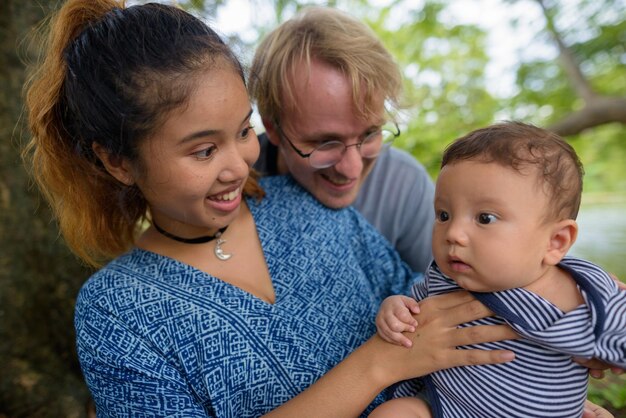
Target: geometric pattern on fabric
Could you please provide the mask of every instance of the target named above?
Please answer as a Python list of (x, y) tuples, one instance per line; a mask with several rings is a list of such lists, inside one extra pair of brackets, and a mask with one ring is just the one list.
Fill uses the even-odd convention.
[[(392, 146), (379, 155), (371, 171), (363, 183), (352, 206), (360, 213), (388, 240), (411, 269), (422, 273), (426, 271), (432, 259), (431, 240), (434, 217), (433, 205), (434, 195), (434, 185), (424, 166), (410, 154)], [(273, 176), (278, 174), (278, 148), (269, 141), (265, 132), (258, 136), (260, 148), (260, 155), (253, 167), (264, 176)]]
[[(288, 177), (270, 177), (260, 181), (267, 194), (261, 201), (246, 200), (255, 220), (276, 295), (275, 304), (269, 304), (236, 287), (181, 262), (137, 248), (113, 261), (92, 276), (83, 286), (78, 297), (75, 314), (78, 353), (82, 370), (95, 402), (98, 417), (257, 417), (275, 408), (304, 390), (375, 333), (374, 317), (382, 300), (391, 294), (408, 293), (416, 278), (387, 242), (354, 209), (334, 210), (325, 208)], [(368, 411), (385, 399), (384, 392), (374, 400)]]
[[(461, 325), (465, 327), (486, 324), (509, 324), (523, 338), (492, 343), (460, 347), (464, 349), (504, 349), (514, 351), (517, 359), (509, 363), (494, 365), (458, 367), (434, 373), (422, 379), (434, 417), (508, 417), (578, 417), (582, 415), (583, 405), (587, 395), (588, 369), (572, 361), (571, 356), (600, 359), (626, 368), (626, 292), (620, 291), (612, 278), (597, 266), (587, 261), (567, 256), (558, 266), (569, 272), (577, 283), (585, 303), (565, 314), (551, 303), (532, 292), (519, 288), (490, 293), (473, 293), (477, 298), (497, 315)], [(434, 261), (426, 276), (425, 282), (413, 288), (413, 296), (419, 300), (429, 295), (444, 293), (459, 289), (455, 282), (442, 274)], [(415, 395), (411, 384), (403, 383), (394, 392), (394, 397)]]

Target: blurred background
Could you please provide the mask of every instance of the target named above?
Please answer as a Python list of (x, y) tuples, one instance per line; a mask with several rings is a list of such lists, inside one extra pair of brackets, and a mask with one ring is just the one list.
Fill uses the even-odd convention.
[[(365, 21), (375, 30), (404, 71), (406, 108), (398, 116), (403, 132), (394, 145), (410, 152), (436, 177), (442, 151), (448, 143), (471, 130), (502, 120), (516, 119), (549, 128), (566, 138), (577, 150), (586, 170), (579, 238), (571, 253), (594, 261), (626, 282), (626, 0), (372, 0), (368, 1), (348, 0), (302, 2), (287, 0), (235, 0), (225, 1), (181, 0), (174, 3), (205, 19), (232, 44), (245, 65), (250, 63), (256, 43), (268, 31), (309, 3), (339, 8)], [(0, 417), (88, 417), (89, 399), (75, 356), (72, 318), (74, 301), (80, 285), (92, 273), (66, 250), (47, 207), (30, 183), (18, 152), (28, 137), (21, 92), (29, 64), (35, 62), (40, 52), (32, 31), (61, 4), (58, 0), (1, 0), (0, 9), (0, 245)], [(610, 409), (618, 417), (626, 417), (626, 378), (613, 375), (591, 384), (590, 399)], [(257, 122), (258, 134), (263, 124)]]

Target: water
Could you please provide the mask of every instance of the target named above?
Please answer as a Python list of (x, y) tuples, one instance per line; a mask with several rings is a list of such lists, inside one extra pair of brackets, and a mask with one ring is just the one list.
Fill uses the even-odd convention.
[(579, 227), (578, 239), (568, 254), (584, 258), (599, 265), (609, 272), (615, 274), (621, 281), (626, 282), (626, 195), (622, 196), (617, 195), (608, 200), (600, 203), (586, 204), (582, 206), (577, 220)]

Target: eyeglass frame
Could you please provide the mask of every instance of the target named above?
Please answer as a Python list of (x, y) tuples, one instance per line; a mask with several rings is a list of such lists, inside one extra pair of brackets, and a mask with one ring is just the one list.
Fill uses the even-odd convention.
[[(323, 142), (317, 146), (309, 153), (304, 153), (295, 146), (290, 138), (286, 135), (279, 122), (277, 120), (274, 124), (280, 136), (287, 140), (287, 141), (294, 151), (302, 158), (308, 159), (310, 165), (310, 156), (320, 148), (326, 144), (336, 142), (341, 144), (344, 146), (344, 150), (342, 151), (341, 158), (343, 158), (349, 147), (356, 146), (361, 158), (370, 159), (376, 158), (380, 153), (377, 154), (371, 157), (364, 157), (361, 153), (361, 147), (365, 139), (350, 145), (346, 145), (342, 142), (338, 140), (332, 140)], [(394, 120), (393, 125), (396, 131), (386, 130), (392, 134), (392, 139), (386, 142), (381, 145), (381, 151), (385, 145), (390, 145), (396, 138), (400, 136), (401, 131), (397, 123)], [(342, 160), (340, 159), (335, 163), (326, 167), (313, 167), (320, 169), (334, 166)], [(370, 135), (374, 133), (374, 131), (365, 137), (367, 138)], [(383, 128), (379, 128), (382, 135)]]

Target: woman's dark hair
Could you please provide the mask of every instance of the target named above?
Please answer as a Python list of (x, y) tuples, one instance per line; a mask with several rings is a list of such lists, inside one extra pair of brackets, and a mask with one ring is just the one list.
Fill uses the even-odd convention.
[(97, 142), (114, 158), (125, 158), (138, 163), (138, 144), (159, 128), (170, 111), (186, 104), (194, 88), (198, 76), (212, 69), (230, 67), (244, 79), (242, 67), (230, 49), (214, 31), (196, 17), (176, 7), (153, 3), (125, 8), (123, 1), (111, 0), (69, 0), (51, 21), (44, 61), (29, 81), (26, 99), (33, 138), (24, 152), (25, 160), (31, 163), (34, 177), (58, 218), (61, 231), (71, 249), (86, 262), (95, 265), (126, 250), (132, 245), (140, 222), (146, 216), (147, 205), (138, 189), (118, 182), (109, 174), (93, 152), (92, 145)]

